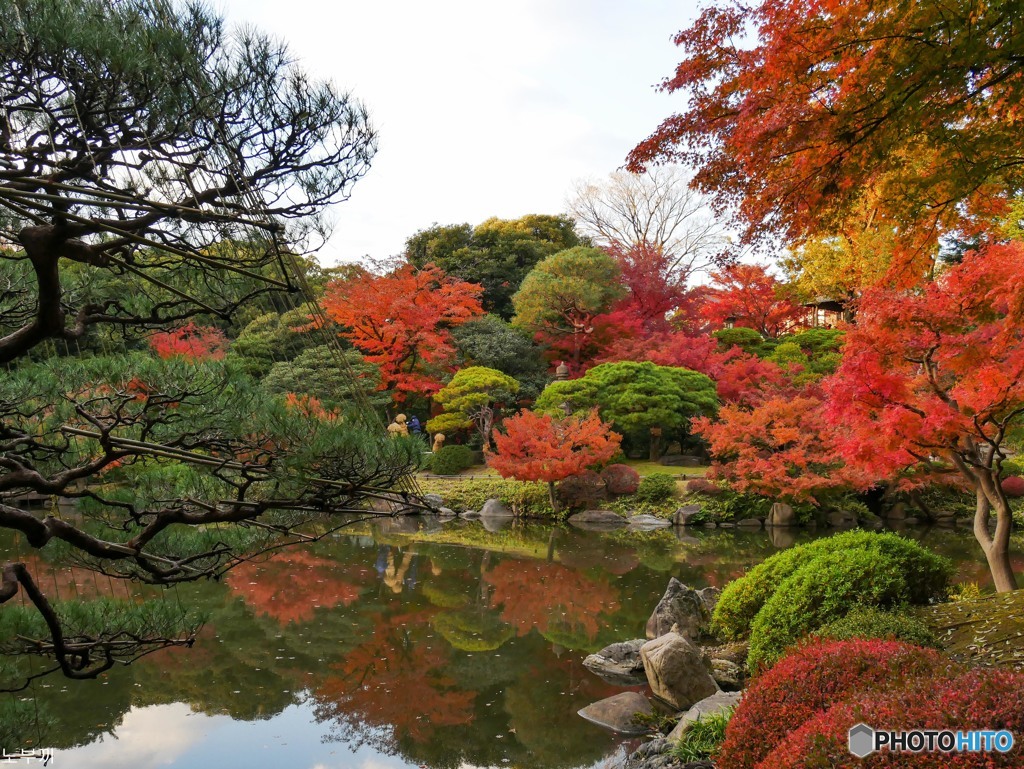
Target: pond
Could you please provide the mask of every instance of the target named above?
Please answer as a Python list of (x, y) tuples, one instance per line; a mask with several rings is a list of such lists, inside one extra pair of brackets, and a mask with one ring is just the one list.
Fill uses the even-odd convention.
[[(166, 599), (205, 610), (209, 618), (193, 648), (165, 649), (93, 681), (75, 682), (50, 675), (16, 696), (32, 704), (41, 746), (57, 749), (51, 766), (79, 769), (245, 767), (253, 769), (357, 769), (491, 767), (612, 767), (633, 745), (577, 717), (578, 708), (620, 691), (589, 673), (580, 663), (587, 654), (611, 642), (642, 636), (645, 622), (672, 575), (695, 587), (723, 585), (780, 548), (811, 536), (718, 530), (601, 533), (529, 524), (491, 533), (475, 522), (445, 524), (409, 518), (359, 524), (306, 549), (286, 551), (235, 569), (223, 582), (181, 586)], [(960, 580), (986, 582), (986, 571), (969, 530), (916, 529), (907, 533), (960, 564)], [(69, 572), (65, 584), (85, 594), (104, 585), (89, 573)]]

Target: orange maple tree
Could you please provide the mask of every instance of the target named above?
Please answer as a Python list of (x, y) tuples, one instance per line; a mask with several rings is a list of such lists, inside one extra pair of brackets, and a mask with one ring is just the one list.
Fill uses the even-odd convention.
[(622, 437), (599, 419), (596, 410), (585, 416), (557, 419), (549, 415), (526, 411), (504, 421), (504, 433), (494, 433), (494, 441), (497, 453), (487, 453), (487, 463), (503, 477), (532, 481), (548, 482), (550, 500), (554, 511), (559, 510), (553, 483), (580, 473), (589, 467), (609, 461), (618, 451)]
[(712, 282), (704, 294), (700, 311), (702, 316), (719, 327), (731, 321), (735, 326), (751, 328), (771, 339), (800, 328), (807, 313), (806, 309), (787, 295), (785, 284), (781, 283), (761, 265), (736, 263), (712, 274)]
[(452, 366), (455, 356), (450, 330), (483, 313), (480, 298), (483, 290), (481, 286), (446, 275), (439, 267), (429, 263), (421, 269), (405, 264), (383, 276), (364, 272), (347, 281), (333, 281), (327, 285), (322, 303), (329, 317), (344, 328), (341, 333), (363, 354), (365, 360), (378, 366), (381, 372), (380, 389), (392, 391), (396, 400), (401, 402), (410, 394), (430, 395), (442, 387), (442, 374)]

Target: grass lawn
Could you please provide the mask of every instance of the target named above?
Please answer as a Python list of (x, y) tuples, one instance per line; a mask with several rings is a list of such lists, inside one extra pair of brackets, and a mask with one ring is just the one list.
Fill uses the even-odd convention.
[[(624, 462), (637, 471), (641, 477), (655, 473), (666, 473), (674, 475), (682, 475), (688, 477), (702, 477), (707, 473), (708, 467), (668, 467), (649, 460), (635, 460), (629, 459)], [(485, 465), (480, 465), (468, 469), (460, 473), (458, 477), (473, 478), (496, 478), (500, 477), (497, 473)]]

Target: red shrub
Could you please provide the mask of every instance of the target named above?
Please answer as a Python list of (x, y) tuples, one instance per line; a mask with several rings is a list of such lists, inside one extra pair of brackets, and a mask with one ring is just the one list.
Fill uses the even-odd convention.
[(1008, 753), (989, 752), (969, 753), (895, 753), (884, 750), (863, 759), (854, 758), (848, 751), (848, 729), (860, 721), (876, 728), (900, 730), (926, 729), (973, 730), (1009, 730), (1019, 740), (1024, 731), (1024, 674), (1002, 670), (973, 670), (953, 677), (938, 676), (914, 681), (906, 689), (862, 694), (855, 699), (817, 714), (774, 746), (767, 758), (757, 765), (758, 769), (800, 769), (813, 766), (858, 769), (892, 769), (941, 766), (956, 769), (989, 769), (1021, 766), (1021, 750), (1018, 745)]
[(605, 498), (606, 494), (606, 487), (605, 482), (599, 474), (591, 470), (584, 470), (583, 472), (559, 482), (557, 488), (557, 493), (560, 499), (564, 501), (569, 507), (585, 507)]
[(1001, 482), (1001, 487), (1007, 497), (1016, 498), (1024, 497), (1024, 478), (1017, 476), (1010, 476), (1005, 478)]
[(695, 478), (687, 482), (686, 486), (688, 493), (696, 493), (708, 495), (716, 495), (723, 491), (722, 487), (715, 483), (704, 478)]
[(639, 474), (632, 468), (624, 464), (611, 464), (601, 472), (601, 476), (605, 483), (608, 493), (618, 495), (634, 494), (637, 490), (640, 480)]
[(876, 692), (866, 698), (876, 697), (879, 690), (903, 686), (907, 682), (949, 670), (956, 674), (960, 670), (938, 652), (894, 641), (863, 640), (813, 642), (790, 653), (749, 686), (726, 731), (726, 738), (717, 759), (718, 769), (754, 769), (784, 737), (817, 714), (862, 692)]

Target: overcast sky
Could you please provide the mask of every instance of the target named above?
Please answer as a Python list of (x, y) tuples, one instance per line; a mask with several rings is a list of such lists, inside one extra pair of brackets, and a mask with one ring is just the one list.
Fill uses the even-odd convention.
[(432, 224), (478, 223), (491, 216), (514, 218), (531, 213), (560, 213), (574, 178), (603, 176), (621, 166), (628, 151), (678, 107), (678, 97), (656, 92), (653, 86), (671, 73), (680, 55), (670, 39), (697, 14), (697, 0), (511, 0), (504, 2), (473, 0), (219, 0), (229, 22), (253, 24), (289, 42), (305, 69), (354, 92), (368, 107), (380, 135), (380, 149), (367, 176), (355, 185), (352, 198), (334, 209), (335, 233), (320, 253), (323, 263), (356, 260), (366, 254), (379, 259), (401, 252), (406, 237)]

